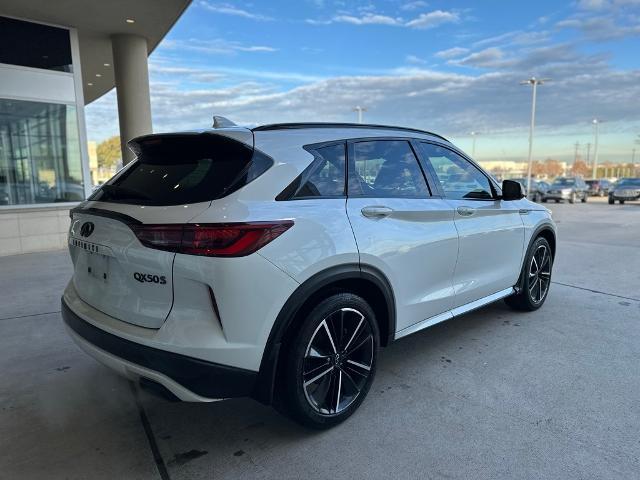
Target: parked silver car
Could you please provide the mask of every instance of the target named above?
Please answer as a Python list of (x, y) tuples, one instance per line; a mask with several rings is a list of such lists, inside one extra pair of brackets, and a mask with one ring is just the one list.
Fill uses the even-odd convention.
[(557, 177), (542, 198), (542, 202), (553, 200), (558, 204), (561, 200), (565, 200), (572, 204), (576, 202), (578, 199), (583, 203), (587, 202), (588, 194), (588, 187), (585, 181), (579, 177)]
[(616, 200), (621, 204), (623, 204), (627, 201), (632, 201), (640, 199), (640, 178), (625, 178), (618, 181), (612, 188), (609, 193), (608, 200), (608, 204), (614, 204)]

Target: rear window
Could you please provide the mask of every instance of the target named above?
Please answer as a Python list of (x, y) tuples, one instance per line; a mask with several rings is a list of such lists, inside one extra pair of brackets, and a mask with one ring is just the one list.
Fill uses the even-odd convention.
[(107, 202), (162, 206), (204, 202), (224, 197), (244, 186), (266, 171), (274, 163), (271, 158), (238, 141), (219, 135), (201, 134), (199, 135), (173, 135), (144, 137), (130, 144), (138, 156), (133, 164), (114, 177), (96, 191), (89, 199)]
[(560, 186), (558, 187), (567, 186), (572, 186), (576, 184), (576, 180), (572, 178), (558, 178), (553, 182), (553, 186)]

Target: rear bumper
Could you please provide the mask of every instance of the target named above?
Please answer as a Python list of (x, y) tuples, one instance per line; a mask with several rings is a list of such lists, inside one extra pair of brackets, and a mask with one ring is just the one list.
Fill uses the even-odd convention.
[(570, 193), (546, 193), (548, 194), (544, 194), (543, 198), (549, 200), (568, 200), (572, 197)]
[(107, 332), (85, 321), (72, 310), (62, 297), (62, 316), (72, 338), (85, 352), (119, 373), (132, 379), (146, 378), (162, 385), (181, 400), (202, 402), (226, 398), (248, 396), (252, 394), (257, 380), (258, 372), (218, 364), (139, 344)]

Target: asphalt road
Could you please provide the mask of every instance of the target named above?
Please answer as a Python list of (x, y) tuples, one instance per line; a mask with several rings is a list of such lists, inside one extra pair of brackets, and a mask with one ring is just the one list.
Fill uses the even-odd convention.
[(640, 204), (610, 206), (600, 201), (577, 205), (549, 204), (559, 225), (560, 239), (552, 286), (546, 305), (535, 313), (514, 313), (499, 303), (400, 340), (381, 352), (378, 375), (366, 401), (350, 421), (328, 432), (309, 432), (253, 400), (243, 399), (207, 404), (168, 403), (139, 391), (80, 351), (66, 336), (60, 316), (59, 297), (72, 271), (65, 251), (0, 258), (0, 478), (55, 479), (147, 479), (262, 478), (355, 479), (359, 478), (536, 479), (640, 478)]

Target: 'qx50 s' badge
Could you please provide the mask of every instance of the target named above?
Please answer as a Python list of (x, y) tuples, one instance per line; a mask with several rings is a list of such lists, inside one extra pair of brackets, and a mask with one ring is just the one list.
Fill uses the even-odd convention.
[(150, 283), (154, 283), (163, 285), (167, 283), (166, 281), (166, 277), (157, 275), (149, 274), (138, 272), (134, 272), (133, 276), (138, 282), (143, 283), (147, 282)]
[(81, 227), (80, 231), (80, 235), (83, 237), (88, 237), (93, 233), (94, 229), (94, 224), (91, 222), (85, 222)]

